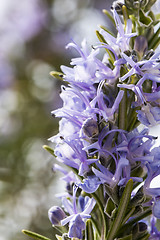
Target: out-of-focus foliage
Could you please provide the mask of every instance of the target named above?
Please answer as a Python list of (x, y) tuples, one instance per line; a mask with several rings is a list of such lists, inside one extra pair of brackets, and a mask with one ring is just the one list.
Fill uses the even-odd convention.
[(42, 146), (47, 143), (47, 139), (58, 131), (58, 126), (57, 121), (50, 116), (50, 111), (58, 107), (61, 103), (59, 97), (60, 82), (50, 76), (49, 72), (53, 70), (59, 70), (59, 64), (69, 65), (70, 53), (65, 50), (65, 45), (70, 42), (71, 38), (80, 43), (82, 38), (86, 37), (88, 41), (97, 41), (94, 32), (98, 23), (107, 25), (100, 9), (106, 8), (111, 5), (112, 1), (100, 0), (101, 1), (85, 0), (26, 0), (20, 1), (0, 0), (0, 117), (0, 206), (0, 240), (27, 239), (21, 234), (21, 229), (27, 228), (54, 239), (54, 234), (47, 216), (48, 209), (57, 201), (54, 195), (60, 187), (56, 181), (54, 174), (51, 170), (53, 162), (48, 153), (43, 150)]

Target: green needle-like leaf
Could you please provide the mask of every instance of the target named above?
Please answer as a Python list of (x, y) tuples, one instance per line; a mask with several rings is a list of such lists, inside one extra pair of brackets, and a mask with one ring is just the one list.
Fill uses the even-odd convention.
[(114, 220), (108, 233), (106, 240), (113, 240), (116, 235), (117, 232), (121, 226), (122, 223), (125, 216), (128, 205), (131, 197), (131, 193), (133, 188), (133, 181), (134, 180), (130, 179), (127, 184), (123, 192), (120, 202), (115, 219)]
[(49, 152), (49, 153), (55, 157), (56, 157), (54, 153), (54, 150), (50, 147), (47, 145), (43, 145), (43, 148)]
[(124, 232), (128, 229), (130, 228), (131, 229), (134, 224), (143, 219), (147, 217), (152, 214), (152, 210), (150, 209), (147, 210), (141, 213), (137, 216), (135, 217), (124, 225), (122, 226), (118, 233), (119, 234), (123, 233)]
[(103, 8), (103, 13), (109, 18), (115, 27), (116, 27), (116, 25), (113, 17), (109, 12), (108, 10), (104, 9)]
[(89, 218), (86, 222), (86, 240), (93, 239), (94, 239), (94, 233), (92, 223), (90, 219)]
[(58, 79), (63, 81), (64, 79), (63, 80), (64, 74), (63, 73), (55, 71), (51, 71), (50, 74), (52, 76)]
[(114, 37), (116, 37), (114, 33), (113, 33), (107, 28), (101, 25), (100, 24), (100, 28), (101, 28), (105, 31), (107, 32)]
[(120, 238), (116, 239), (119, 240), (132, 240), (132, 235), (127, 235), (127, 236)]
[(62, 237), (63, 236), (56, 235), (56, 238), (59, 240), (63, 240)]
[[(108, 44), (107, 43), (102, 35), (102, 34), (99, 33), (99, 31), (96, 31), (96, 34), (100, 42), (104, 43)], [(114, 60), (114, 56), (112, 52), (106, 48), (105, 48), (107, 52), (112, 63), (113, 65)]]
[(48, 238), (34, 232), (27, 230), (22, 230), (23, 233), (35, 239), (40, 240), (52, 240)]
[(148, 44), (149, 48), (149, 49), (153, 49), (157, 41), (157, 40), (159, 37), (160, 32), (160, 28), (158, 28), (158, 29), (150, 40)]

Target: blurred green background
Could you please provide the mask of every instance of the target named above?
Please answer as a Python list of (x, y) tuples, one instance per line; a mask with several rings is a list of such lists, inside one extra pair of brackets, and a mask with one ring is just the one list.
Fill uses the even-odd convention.
[(50, 71), (55, 70), (59, 71), (60, 64), (68, 65), (75, 52), (71, 51), (65, 49), (65, 45), (73, 39), (79, 44), (84, 37), (92, 44), (96, 43), (97, 39), (95, 35), (95, 31), (100, 23), (108, 27), (107, 18), (100, 12), (104, 8), (110, 8), (112, 1), (102, 0), (33, 0), (0, 0), (0, 117), (0, 215), (0, 240), (23, 240), (30, 239), (21, 233), (21, 229), (28, 229), (40, 233), (55, 240), (54, 231), (48, 219), (47, 212), (52, 205), (59, 204), (59, 200), (55, 197), (55, 193), (60, 193), (63, 188), (63, 184), (58, 181), (59, 174), (52, 173), (52, 165), (55, 160), (41, 147), (45, 144), (49, 144), (47, 139), (58, 132), (58, 119), (54, 119), (49, 113), (62, 105), (59, 96), (61, 82), (53, 78), (49, 74)]

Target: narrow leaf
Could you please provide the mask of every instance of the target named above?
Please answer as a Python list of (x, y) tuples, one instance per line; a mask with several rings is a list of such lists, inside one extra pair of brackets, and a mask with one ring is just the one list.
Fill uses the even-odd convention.
[[(102, 35), (102, 34), (99, 33), (99, 31), (96, 31), (96, 34), (100, 42), (104, 43), (108, 44), (107, 43)], [(107, 52), (109, 56), (112, 63), (114, 62), (114, 56), (112, 52), (106, 48), (105, 49)]]
[(63, 236), (56, 235), (57, 240), (63, 240), (62, 237)]
[(94, 235), (92, 223), (90, 219), (86, 221), (86, 240), (93, 239), (94, 239)]
[(54, 154), (54, 150), (50, 147), (47, 145), (43, 145), (43, 148), (49, 152), (49, 153), (55, 157), (57, 156)]
[(118, 240), (132, 240), (132, 235), (128, 235), (121, 238), (116, 239)]
[(52, 240), (48, 238), (34, 232), (26, 230), (22, 230), (23, 233), (35, 239), (40, 240)]
[(150, 209), (147, 210), (141, 213), (137, 216), (133, 218), (128, 222), (124, 225), (122, 226), (118, 232), (118, 234), (120, 234), (124, 233), (127, 229), (131, 229), (134, 224), (143, 219), (147, 217), (152, 214), (152, 210)]
[(150, 236), (150, 234), (148, 233), (146, 233), (145, 236), (142, 237), (137, 240), (148, 240)]
[(101, 25), (100, 24), (100, 28), (101, 28), (105, 31), (107, 32), (114, 37), (115, 37), (115, 34), (113, 33), (107, 28)]
[(153, 51), (154, 50), (159, 46), (160, 42), (160, 36), (155, 43), (153, 47)]
[(156, 19), (159, 20), (160, 20), (160, 13), (159, 13), (155, 15)]
[(123, 192), (120, 202), (117, 212), (117, 214), (109, 231), (106, 239), (109, 240), (113, 240), (117, 232), (121, 226), (122, 223), (125, 216), (128, 205), (131, 197), (131, 193), (133, 188), (133, 181), (134, 180), (130, 179), (127, 184)]
[(127, 21), (129, 18), (126, 6), (124, 4), (122, 7), (122, 11), (125, 25), (126, 28), (127, 25)]
[(124, 219), (122, 223), (122, 225), (126, 223), (126, 222), (133, 214), (135, 210), (135, 207), (133, 207), (127, 214)]
[(152, 49), (154, 46), (159, 36), (160, 32), (160, 28), (158, 28), (158, 29), (150, 40), (148, 44), (149, 49)]
[(52, 76), (60, 80), (65, 80), (63, 79), (64, 75), (64, 74), (60, 72), (55, 71), (51, 71), (50, 74)]
[(146, 6), (145, 7), (145, 12), (149, 11), (154, 3), (157, 1), (155, 0), (149, 0)]
[(91, 196), (95, 199), (100, 211), (102, 218), (103, 223), (101, 236), (102, 238), (103, 239), (104, 239), (106, 235), (107, 225), (107, 219), (105, 214), (104, 211), (103, 205), (101, 201), (98, 196), (94, 193), (92, 193)]
[(108, 10), (104, 9), (103, 8), (103, 13), (109, 18), (116, 28), (116, 25), (113, 17), (109, 12)]

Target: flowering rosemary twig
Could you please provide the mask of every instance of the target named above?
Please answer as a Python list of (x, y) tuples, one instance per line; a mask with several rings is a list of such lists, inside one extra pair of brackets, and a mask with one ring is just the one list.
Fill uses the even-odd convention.
[[(66, 183), (66, 193), (61, 195), (62, 207), (52, 207), (48, 212), (51, 224), (65, 232), (61, 236), (57, 236), (57, 240), (73, 239), (100, 240), (130, 240), (159, 239), (160, 234), (155, 226), (156, 218), (160, 218), (160, 188), (151, 188), (150, 184), (153, 179), (160, 174), (160, 147), (153, 147), (156, 137), (149, 135), (149, 127), (160, 124), (160, 52), (156, 47), (159, 40), (158, 34), (159, 30), (155, 30), (158, 21), (151, 10), (151, 6), (156, 1), (126, 0), (123, 3), (115, 1), (112, 7), (113, 18), (107, 10), (102, 11), (113, 21), (117, 31), (117, 36), (104, 27), (96, 32), (99, 42), (89, 50), (84, 39), (80, 48), (73, 40), (66, 48), (74, 48), (80, 56), (71, 60), (71, 67), (61, 66), (63, 74), (54, 72), (50, 74), (67, 82), (68, 86), (62, 86), (60, 96), (64, 102), (62, 108), (53, 111), (52, 114), (61, 118), (59, 125), (59, 133), (49, 139), (56, 144), (54, 151), (48, 146), (43, 147), (54, 155), (61, 166), (54, 165), (54, 169), (61, 171), (64, 175), (63, 179)], [(147, 220), (151, 214), (151, 221), (150, 228)], [(103, 56), (102, 61), (99, 55), (99, 51)], [(63, 166), (68, 166), (68, 172)], [(142, 131), (138, 127), (143, 125)]]

